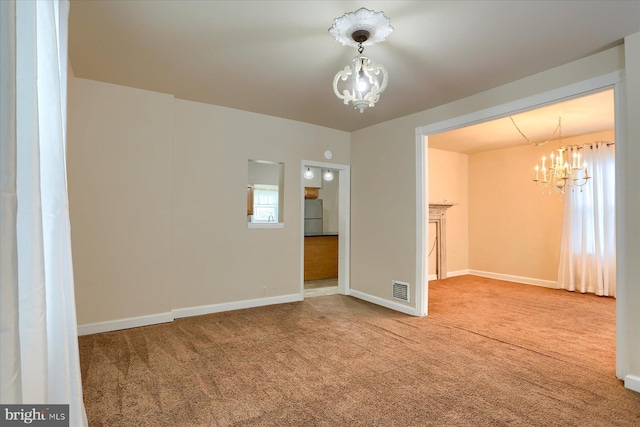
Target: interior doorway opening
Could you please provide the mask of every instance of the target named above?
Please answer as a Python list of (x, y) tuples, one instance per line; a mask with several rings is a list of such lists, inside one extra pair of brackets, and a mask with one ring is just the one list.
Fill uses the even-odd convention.
[[(548, 92), (442, 122), (416, 129), (417, 176), (417, 192), (418, 196), (417, 211), (417, 245), (418, 251), (417, 282), (421, 285), (416, 287), (417, 315), (428, 315), (429, 288), (428, 281), (429, 272), (428, 261), (428, 252), (430, 248), (429, 231), (426, 210), (430, 199), (429, 176), (429, 150), (431, 135), (461, 129), (524, 112), (612, 89), (614, 94), (615, 142), (624, 146), (625, 115), (623, 97), (623, 76), (618, 71), (603, 76)], [(624, 326), (620, 321), (624, 316), (624, 282), (619, 281), (616, 301), (616, 370), (619, 378), (625, 363), (625, 355), (618, 349), (625, 344), (622, 340), (625, 335)], [(620, 167), (621, 163), (616, 155), (616, 170)], [(531, 169), (532, 181), (535, 172)], [(618, 270), (622, 266), (618, 262)], [(615, 175), (620, 176), (618, 170)], [(468, 269), (466, 274), (472, 273)], [(617, 189), (620, 183), (616, 182)]]
[[(601, 181), (613, 183), (613, 168), (608, 176), (593, 180), (584, 187), (583, 168), (575, 172), (575, 180), (569, 179), (561, 191), (549, 181), (542, 183), (542, 171), (538, 172), (541, 180), (535, 181), (535, 168), (546, 157), (548, 167), (553, 156), (566, 150), (563, 170), (572, 160), (567, 153), (573, 153), (573, 167), (577, 167), (577, 158), (591, 158), (595, 142), (606, 141), (608, 147), (615, 142), (614, 89), (608, 89), (500, 118), (429, 136), (429, 223), (433, 219), (435, 207), (452, 207), (447, 210), (452, 235), (449, 241), (451, 256), (447, 265), (433, 267), (436, 261), (441, 261), (437, 249), (448, 242), (437, 239), (437, 230), (429, 224), (429, 245), (438, 244), (429, 256), (429, 280), (446, 278), (438, 270), (451, 271), (454, 276), (469, 273), (481, 276), (555, 288), (557, 278), (563, 229), (570, 215), (563, 214), (568, 199), (576, 203), (593, 197), (588, 190)], [(607, 218), (615, 218), (613, 211)], [(606, 193), (614, 195), (613, 188)], [(561, 116), (563, 127), (558, 125)]]
[(301, 170), (301, 280), (300, 291), (303, 298), (335, 294), (349, 295), (349, 230), (350, 208), (350, 169), (348, 165), (303, 160)]

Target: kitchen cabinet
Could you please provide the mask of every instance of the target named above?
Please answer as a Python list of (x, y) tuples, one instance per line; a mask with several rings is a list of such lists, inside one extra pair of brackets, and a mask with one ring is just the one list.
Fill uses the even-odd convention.
[(338, 235), (319, 235), (317, 236), (304, 237), (304, 281), (338, 278)]
[(318, 188), (305, 187), (305, 199), (317, 199), (318, 197)]

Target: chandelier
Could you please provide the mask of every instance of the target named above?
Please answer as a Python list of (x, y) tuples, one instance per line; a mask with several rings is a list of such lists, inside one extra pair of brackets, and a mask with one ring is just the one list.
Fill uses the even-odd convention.
[[(558, 119), (558, 125), (553, 133), (548, 139), (543, 142), (534, 142), (528, 139), (517, 126), (513, 118), (509, 117), (518, 131), (531, 145), (536, 146), (544, 145), (551, 140), (557, 132), (559, 135), (559, 143), (560, 147), (555, 150), (557, 154), (552, 151), (549, 158), (550, 163), (547, 169), (547, 156), (542, 156), (541, 166), (535, 165), (535, 176), (533, 180), (539, 188), (543, 188), (554, 189), (558, 193), (565, 193), (568, 188), (572, 189), (579, 188), (585, 185), (591, 177), (589, 176), (587, 163), (582, 161), (578, 146), (570, 149), (562, 145), (562, 137), (561, 118)], [(569, 155), (569, 150), (573, 152), (572, 156)]]
[(354, 12), (348, 13), (334, 20), (334, 25), (328, 30), (341, 45), (358, 47), (358, 54), (349, 65), (335, 75), (333, 82), (333, 88), (337, 97), (347, 105), (351, 102), (362, 114), (367, 107), (374, 107), (387, 85), (388, 79), (388, 73), (382, 65), (376, 63), (363, 54), (364, 47), (383, 41), (393, 30), (389, 19), (381, 12), (376, 12), (362, 8)]

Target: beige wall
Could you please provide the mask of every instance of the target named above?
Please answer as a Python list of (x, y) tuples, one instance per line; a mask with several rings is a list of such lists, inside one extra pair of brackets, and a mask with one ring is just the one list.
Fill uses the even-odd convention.
[[(302, 159), (320, 161), (325, 150), (333, 150), (335, 163), (349, 164), (349, 134), (312, 125), (225, 108), (179, 100), (167, 95), (76, 78), (72, 105), (71, 140), (68, 159), (70, 203), (78, 320), (80, 325), (169, 312), (175, 309), (299, 293), (300, 271), (301, 184), (300, 171)], [(284, 229), (246, 229), (246, 189), (249, 158), (285, 162), (285, 184)]]
[[(468, 190), (469, 184), (468, 169), (469, 155), (428, 148), (429, 203), (449, 203), (454, 205), (446, 211), (446, 228), (447, 272), (452, 274), (469, 269), (469, 207)], [(436, 253), (435, 248), (429, 257), (429, 267), (428, 272), (430, 276), (436, 275)], [(427, 252), (433, 247), (435, 237), (435, 224), (430, 224)]]
[[(352, 133), (351, 141), (352, 191), (352, 215), (359, 220), (352, 223), (351, 260), (351, 284), (354, 289), (384, 300), (392, 301), (390, 284), (393, 279), (409, 282), (414, 295), (417, 270), (416, 255), (416, 128), (473, 113), (616, 71), (624, 68), (624, 47), (616, 47), (600, 53), (445, 105), (366, 128)], [(415, 298), (407, 305), (415, 306)]]
[[(556, 141), (543, 146), (522, 146), (469, 155), (469, 269), (492, 273), (556, 282), (559, 257), (563, 209), (563, 199), (559, 194), (540, 189), (533, 182), (535, 164), (539, 164), (543, 155), (548, 155), (559, 146)], [(564, 145), (578, 145), (603, 140), (614, 141), (614, 131), (563, 139)]]
[[(352, 215), (351, 230), (351, 288), (375, 297), (392, 300), (392, 280), (410, 283), (410, 294), (414, 291), (416, 268), (416, 185), (415, 164), (416, 160), (415, 133), (417, 122), (406, 117), (367, 128), (352, 133), (351, 146), (351, 211)], [(411, 298), (409, 306), (415, 305), (415, 298)]]
[(273, 185), (277, 186), (280, 185), (281, 173), (281, 165), (276, 162), (265, 162), (258, 160), (257, 161), (252, 159), (248, 163), (248, 174), (247, 183), (253, 185)]
[(75, 93), (75, 84), (76, 78), (72, 66), (70, 62), (68, 62), (67, 67), (67, 123), (66, 130), (67, 136), (66, 145), (67, 153), (68, 153), (70, 141), (72, 140), (71, 131), (72, 133), (72, 118), (71, 118), (74, 109), (72, 105), (74, 101)]
[[(447, 211), (447, 268), (449, 273), (464, 272), (468, 270), (526, 278), (535, 281), (556, 281), (559, 256), (563, 207), (562, 196), (536, 187), (531, 180), (534, 174), (533, 168), (544, 155), (548, 156), (559, 145), (554, 142), (541, 147), (521, 146), (469, 155), (428, 148), (429, 203), (443, 203), (445, 199), (455, 205)], [(611, 141), (615, 139), (613, 130), (604, 132), (563, 139), (564, 145), (579, 145), (602, 140)], [(431, 250), (435, 237), (435, 226), (430, 223), (427, 250)], [(429, 257), (429, 276), (435, 275), (435, 250)]]
[[(300, 280), (301, 204), (301, 159), (320, 161), (325, 150), (333, 150), (335, 163), (349, 164), (349, 133), (302, 123), (215, 106), (180, 100), (175, 100), (175, 124), (173, 230), (173, 284), (171, 298), (173, 308), (184, 308), (299, 293)], [(284, 163), (284, 229), (246, 229), (246, 211), (247, 159), (258, 159)], [(267, 287), (263, 296), (263, 286)]]
[(172, 171), (173, 101), (172, 96), (80, 79), (75, 79), (72, 107), (70, 141), (68, 152), (68, 178), (77, 314), (79, 324), (169, 312), (171, 305), (167, 291), (171, 283), (172, 271), (171, 265)]

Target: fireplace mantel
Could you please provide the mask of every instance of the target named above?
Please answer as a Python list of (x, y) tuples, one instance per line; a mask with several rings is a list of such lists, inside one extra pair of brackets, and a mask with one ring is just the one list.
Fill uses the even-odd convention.
[(429, 203), (430, 215), (432, 211), (444, 212), (447, 209), (455, 205), (451, 204), (445, 204)]
[(443, 204), (429, 203), (429, 223), (436, 223), (436, 266), (437, 280), (441, 280), (447, 278), (446, 247), (446, 210), (454, 205), (452, 204)]

